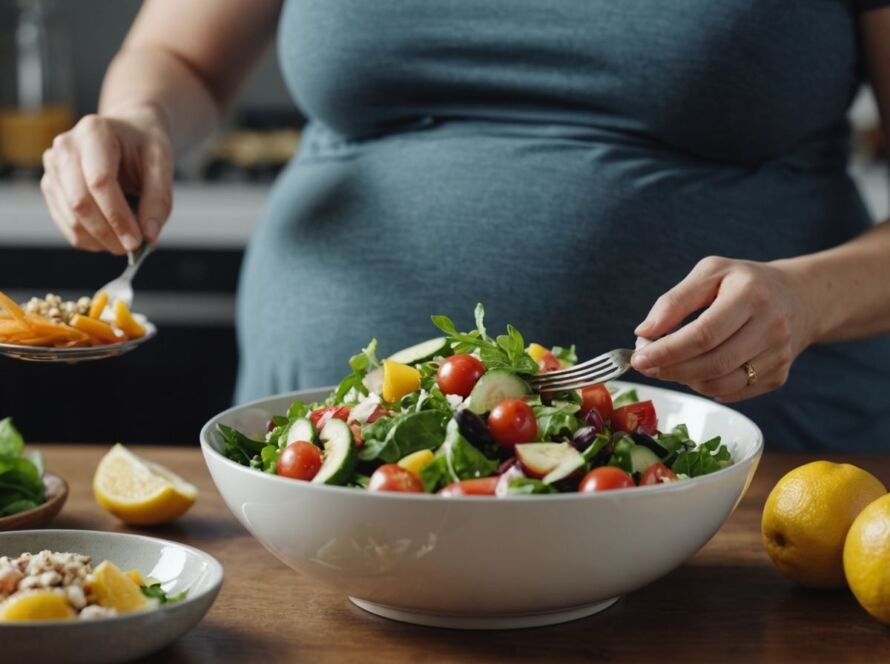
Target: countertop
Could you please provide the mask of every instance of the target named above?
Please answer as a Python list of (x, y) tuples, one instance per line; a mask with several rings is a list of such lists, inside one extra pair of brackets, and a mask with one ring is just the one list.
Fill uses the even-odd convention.
[[(138, 454), (166, 465), (198, 486), (202, 494), (192, 510), (171, 526), (133, 531), (119, 523), (96, 504), (91, 493), (91, 476), (107, 447), (88, 445), (41, 445), (48, 468), (68, 478), (71, 497), (53, 527), (140, 532), (189, 544), (213, 554), (225, 567), (226, 579), (217, 601), (202, 623), (173, 645), (141, 661), (170, 663), (269, 662), (302, 662), (348, 664), (523, 662), (760, 662), (793, 663), (888, 662), (890, 629), (868, 617), (848, 591), (806, 591), (795, 587), (772, 569), (761, 542), (759, 524), (765, 497), (782, 473), (814, 458), (802, 455), (765, 454), (747, 495), (719, 533), (690, 561), (660, 580), (625, 597), (600, 615), (557, 626), (514, 631), (466, 632), (411, 626), (372, 616), (351, 604), (346, 597), (287, 567), (260, 546), (235, 520), (214, 488), (198, 447), (133, 447)], [(886, 482), (890, 479), (890, 455), (865, 457), (835, 455), (828, 458), (859, 464)]]

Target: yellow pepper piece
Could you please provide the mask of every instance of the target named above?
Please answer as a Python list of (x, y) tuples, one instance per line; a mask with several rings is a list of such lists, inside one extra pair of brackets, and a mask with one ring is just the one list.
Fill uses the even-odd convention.
[(115, 324), (131, 339), (140, 338), (145, 335), (145, 328), (133, 317), (125, 303), (120, 300), (116, 300), (113, 309), (114, 310)]
[(548, 352), (548, 349), (541, 345), (536, 343), (530, 343), (527, 349), (528, 354), (535, 362), (539, 362), (544, 355)]
[(434, 455), (431, 450), (425, 449), (409, 454), (398, 461), (398, 466), (419, 476), (422, 469), (434, 459)]
[(104, 309), (108, 302), (109, 297), (107, 291), (103, 291), (95, 295), (93, 299), (92, 299), (88, 315), (91, 319), (99, 319)]
[(145, 579), (143, 577), (141, 572), (137, 569), (126, 570), (125, 575), (129, 578), (140, 587), (146, 585)]
[(124, 573), (112, 563), (106, 560), (96, 567), (88, 584), (91, 593), (101, 606), (114, 609), (121, 613), (133, 612), (146, 608), (148, 603), (139, 586), (131, 577)]
[(59, 592), (48, 590), (36, 590), (31, 592), (24, 593), (8, 600), (0, 606), (0, 621), (37, 621), (60, 620), (71, 620), (75, 618), (76, 614), (65, 596)]
[(382, 395), (384, 400), (388, 402), (397, 402), (404, 396), (419, 389), (421, 382), (421, 373), (413, 367), (389, 360), (383, 360), (383, 386)]

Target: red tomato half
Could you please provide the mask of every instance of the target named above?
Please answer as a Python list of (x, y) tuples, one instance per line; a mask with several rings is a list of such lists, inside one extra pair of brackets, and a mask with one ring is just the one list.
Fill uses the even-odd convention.
[(559, 361), (551, 351), (546, 351), (538, 361), (539, 370), (541, 373), (559, 370), (562, 367)]
[(446, 394), (455, 394), (464, 397), (468, 396), (479, 379), (485, 372), (485, 367), (481, 361), (472, 355), (464, 354), (456, 354), (445, 359), (439, 367), (436, 376), (437, 386)]
[(657, 432), (657, 416), (652, 402), (648, 400), (625, 405), (614, 410), (611, 417), (612, 429), (628, 433), (634, 433), (639, 429), (653, 437)]
[(640, 486), (657, 485), (674, 481), (678, 479), (676, 474), (671, 471), (664, 463), (655, 463), (648, 467), (641, 477)]
[(500, 402), (492, 410), (488, 417), (487, 423), (491, 434), (497, 443), (505, 447), (512, 447), (517, 444), (534, 441), (537, 436), (538, 429), (534, 411), (526, 402), (518, 399), (509, 399)]
[(395, 464), (384, 464), (376, 469), (369, 480), (368, 490), (373, 491), (396, 492), (424, 492), (424, 488), (420, 479), (413, 473)]
[(584, 388), (581, 393), (582, 401), (581, 411), (585, 413), (592, 408), (596, 408), (604, 420), (609, 420), (613, 411), (612, 397), (605, 385), (600, 384)]
[(592, 470), (585, 475), (578, 487), (578, 492), (595, 492), (635, 487), (633, 479), (628, 473), (621, 469), (614, 466), (602, 466)]
[(295, 441), (281, 451), (277, 464), (277, 474), (281, 476), (308, 481), (313, 479), (322, 465), (322, 458), (320, 450), (314, 445), (305, 441)]
[(313, 425), (319, 432), (330, 418), (339, 419), (347, 421), (351, 408), (348, 406), (337, 406), (333, 405), (319, 408), (312, 411), (308, 416)]
[(453, 483), (446, 486), (437, 493), (447, 497), (470, 496), (494, 496), (499, 477), (487, 477), (483, 478), (465, 480)]

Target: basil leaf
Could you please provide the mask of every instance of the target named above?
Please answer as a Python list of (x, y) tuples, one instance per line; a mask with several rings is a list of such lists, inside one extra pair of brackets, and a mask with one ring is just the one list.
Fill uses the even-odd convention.
[(0, 456), (13, 457), (17, 457), (21, 456), (24, 446), (24, 441), (21, 435), (14, 426), (10, 417), (0, 420)]
[(721, 438), (717, 436), (703, 443), (694, 449), (681, 452), (673, 463), (671, 469), (677, 474), (684, 474), (690, 477), (695, 477), (711, 473), (726, 467), (732, 464), (731, 454), (726, 446), (721, 443)]

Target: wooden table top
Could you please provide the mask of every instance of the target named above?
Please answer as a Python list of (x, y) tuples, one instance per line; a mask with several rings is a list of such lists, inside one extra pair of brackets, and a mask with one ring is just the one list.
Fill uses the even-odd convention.
[[(261, 547), (233, 517), (218, 495), (197, 447), (134, 447), (138, 454), (170, 467), (196, 485), (202, 493), (192, 510), (172, 525), (151, 529), (128, 529), (94, 503), (91, 476), (107, 447), (69, 444), (37, 446), (46, 454), (47, 468), (64, 476), (70, 484), (70, 499), (52, 527), (138, 532), (190, 544), (215, 556), (226, 568), (226, 579), (217, 601), (202, 623), (170, 647), (141, 661), (179, 663), (218, 662), (334, 662), (338, 664), (385, 662), (581, 662), (604, 661), (637, 662), (890, 662), (890, 629), (868, 617), (848, 591), (807, 591), (792, 586), (773, 569), (760, 542), (759, 521), (766, 495), (783, 472), (817, 457), (765, 454), (750, 490), (726, 525), (692, 560), (660, 580), (624, 598), (602, 614), (557, 626), (512, 631), (466, 632), (413, 626), (375, 617), (352, 605), (345, 596), (284, 565)], [(822, 456), (858, 464), (890, 484), (890, 457)]]

